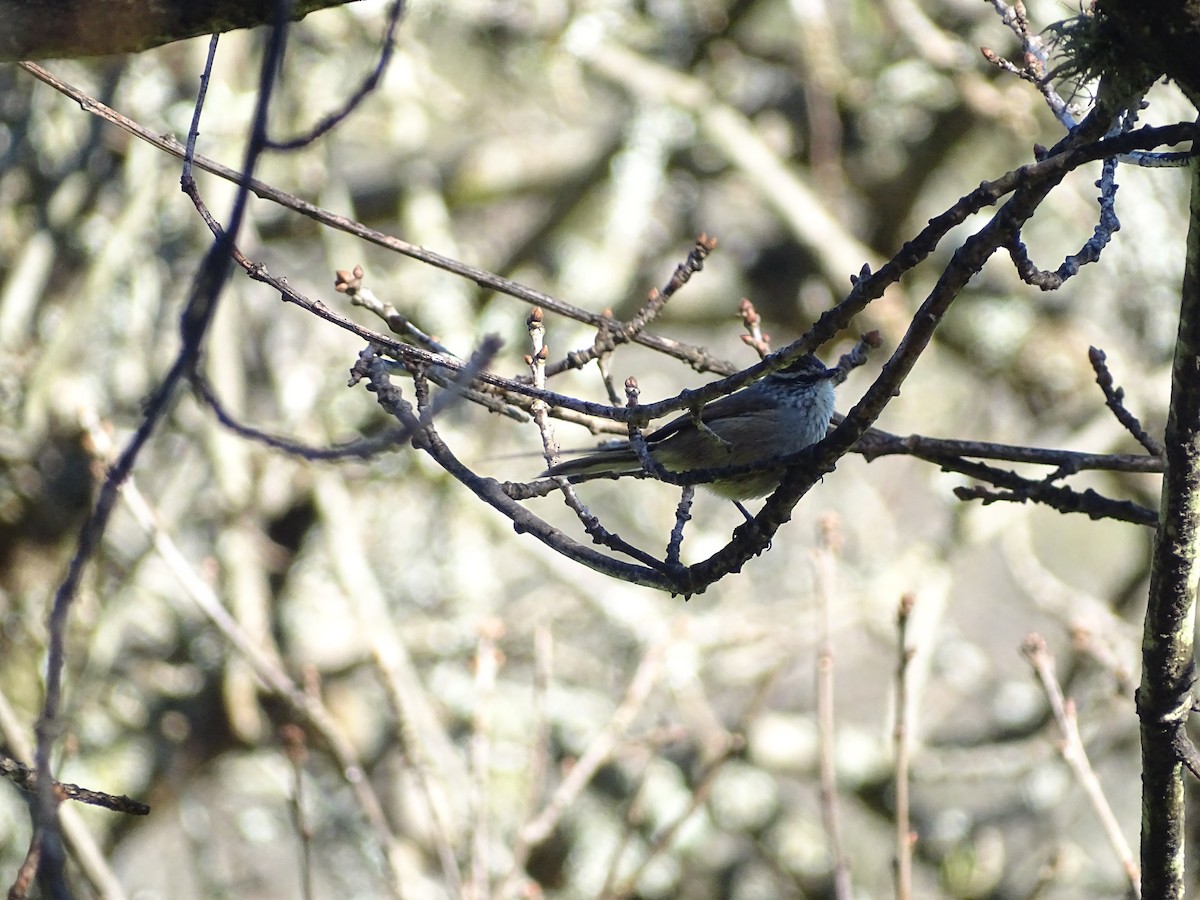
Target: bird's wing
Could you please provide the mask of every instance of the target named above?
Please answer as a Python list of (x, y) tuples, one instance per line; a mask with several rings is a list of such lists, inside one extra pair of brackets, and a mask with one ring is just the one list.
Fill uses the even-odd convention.
[[(711, 402), (704, 407), (700, 417), (703, 422), (719, 431), (719, 420), (729, 417), (759, 413), (776, 406), (769, 398), (756, 391), (743, 390)], [(663, 441), (683, 429), (692, 425), (694, 416), (689, 412), (676, 417), (645, 437), (651, 443)]]

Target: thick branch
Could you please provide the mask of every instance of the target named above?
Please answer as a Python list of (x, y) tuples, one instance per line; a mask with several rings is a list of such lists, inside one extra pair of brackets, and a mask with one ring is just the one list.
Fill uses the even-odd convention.
[(1183, 729), (1191, 709), (1191, 691), (1194, 679), (1193, 636), (1196, 603), (1197, 539), (1200, 534), (1200, 356), (1200, 167), (1192, 167), (1191, 217), (1172, 379), (1172, 394), (1165, 436), (1165, 463), (1159, 524), (1154, 545), (1150, 591), (1143, 635), (1143, 670), (1138, 696), (1143, 765), (1143, 801), (1141, 851), (1144, 897), (1181, 898), (1184, 892), (1184, 812), (1183, 766), (1175, 750), (1176, 736)]
[[(60, 57), (70, 58), (136, 52), (186, 38), (267, 24), (273, 20), (277, 4), (271, 0), (93, 0), (0, 0), (0, 62), (31, 58)], [(291, 19), (298, 20), (315, 10), (347, 3), (351, 0), (296, 0)]]

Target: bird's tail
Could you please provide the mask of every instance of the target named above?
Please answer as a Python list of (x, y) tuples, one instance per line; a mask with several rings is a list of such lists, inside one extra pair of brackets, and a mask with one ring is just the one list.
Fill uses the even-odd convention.
[(642, 467), (634, 450), (626, 444), (599, 448), (575, 459), (565, 460), (542, 472), (539, 477), (618, 474), (642, 471)]

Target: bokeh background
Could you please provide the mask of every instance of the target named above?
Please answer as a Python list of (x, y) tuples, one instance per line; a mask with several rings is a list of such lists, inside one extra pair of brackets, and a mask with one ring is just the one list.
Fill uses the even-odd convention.
[[(284, 898), (301, 896), (301, 844), (291, 807), (299, 777), (316, 897), (387, 897), (391, 880), (382, 845), (325, 739), (307, 731), (308, 753), (293, 767), (280, 729), (299, 720), (195, 602), (214, 596), (250, 643), (320, 701), (380, 798), (404, 898), (455, 897), (438, 846), (463, 870), (462, 896), (494, 896), (757, 898), (833, 896), (833, 863), (817, 780), (816, 671), (825, 632), (834, 674), (834, 750), (844, 851), (859, 898), (892, 894), (893, 724), (899, 598), (912, 593), (910, 713), (916, 897), (1124, 897), (1126, 878), (1084, 792), (1056, 751), (1059, 734), (1020, 647), (1030, 632), (1044, 635), (1125, 838), (1137, 848), (1139, 755), (1133, 698), (1150, 532), (1024, 506), (959, 504), (951, 490), (965, 481), (913, 460), (848, 457), (804, 500), (766, 554), (689, 602), (603, 578), (523, 536), (420, 454), (405, 448), (365, 462), (309, 463), (231, 435), (192, 396), (182, 396), (139, 462), (133, 481), (144, 508), (121, 503), (71, 616), (62, 779), (152, 803), (148, 819), (75, 809), (105, 862), (79, 878), (79, 896)], [(591, 309), (629, 316), (707, 231), (719, 248), (652, 328), (748, 366), (736, 304), (750, 297), (780, 347), (842, 296), (862, 263), (879, 264), (964, 192), (1023, 163), (1062, 134), (1034, 88), (986, 64), (978, 47), (1016, 52), (991, 4), (964, 0), (621, 2), (415, 0), (383, 84), (351, 118), (311, 149), (264, 159), (258, 177), (325, 208)], [(94, 487), (96, 446), (125, 439), (177, 348), (177, 314), (209, 234), (178, 186), (179, 165), (9, 65), (0, 82), (0, 745), (20, 757), (41, 704), (46, 612)], [(1182, 172), (1121, 168), (1118, 213), (1124, 226), (1099, 262), (1050, 295), (1020, 284), (1007, 260), (993, 259), (961, 298), (880, 425), (892, 431), (1107, 452), (1137, 450), (1106, 410), (1086, 358), (1089, 344), (1104, 348), (1130, 408), (1154, 434), (1164, 421), (1187, 209)], [(370, 394), (345, 382), (362, 343), (235, 273), (207, 344), (207, 369), (224, 401), (248, 423), (322, 446), (376, 432), (385, 424)], [(464, 356), (488, 332), (504, 337), (497, 373), (524, 373), (526, 306), (254, 199), (240, 247), (298, 289), (377, 329), (380, 323), (333, 291), (334, 270), (363, 264), (371, 289)], [(311, 15), (293, 28), (272, 122), (276, 136), (299, 133), (341, 102), (373, 66), (387, 5), (368, 0)], [(132, 56), (46, 66), (155, 132), (185, 136), (208, 42), (197, 39)], [(257, 86), (260, 34), (223, 35), (197, 149), (237, 167)], [(464, 462), (499, 479), (529, 480), (541, 469), (537, 430), (462, 403), (441, 418), (441, 431)], [(885, 346), (840, 389), (843, 411), (867, 385), (959, 240), (985, 220), (972, 219), (822, 355), (831, 363), (862, 330), (880, 329)], [(610, 529), (655, 553), (665, 546), (678, 494), (670, 487), (626, 481), (588, 485), (583, 496)], [(1098, 166), (1069, 177), (1024, 234), (1036, 262), (1051, 269), (1092, 235)], [(603, 733), (613, 738), (605, 763), (522, 865), (513, 867), (519, 831)], [(656, 400), (710, 378), (639, 348), (620, 348), (611, 367)], [(684, 544), (685, 559), (711, 554), (742, 520), (732, 505), (701, 493)], [(24, 795), (0, 788), (0, 881), (14, 874), (30, 837)], [(1155, 505), (1157, 479), (1093, 475), (1073, 483)], [(593, 341), (586, 327), (548, 316), (551, 359)], [(1162, 85), (1142, 119), (1165, 124), (1195, 115)], [(602, 401), (601, 379), (594, 369), (557, 379), (556, 390)], [(200, 188), (218, 217), (229, 209), (230, 185), (200, 174)], [(531, 506), (580, 538), (582, 530), (557, 498)], [(1030, 3), (1036, 28), (1069, 14), (1059, 3)], [(586, 430), (559, 425), (564, 446), (588, 446)], [(839, 552), (822, 551), (820, 522), (839, 534)]]

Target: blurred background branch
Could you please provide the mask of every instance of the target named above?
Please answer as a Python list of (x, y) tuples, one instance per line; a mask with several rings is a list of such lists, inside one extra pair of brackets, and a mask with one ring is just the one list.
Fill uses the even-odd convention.
[[(1148, 558), (1142, 530), (1014, 503), (958, 504), (953, 492), (990, 484), (985, 500), (1095, 493), (1127, 504), (1134, 521), (1158, 502), (1160, 463), (1134, 434), (1161, 435), (1182, 265), (1183, 174), (1120, 167), (1122, 231), (1055, 293), (1033, 295), (1006, 259), (973, 273), (882, 414), (878, 436), (808, 495), (767, 552), (690, 604), (588, 571), (518, 535), (421, 454), (398, 447), (365, 463), (298, 458), (223, 430), (207, 403), (179, 396), (138, 468), (139, 488), (154, 500), (154, 532), (120, 506), (87, 574), (65, 638), (69, 687), (57, 767), (69, 781), (150, 800), (155, 814), (135, 825), (88, 819), (122, 887), (188, 896), (298, 894), (301, 820), (313, 893), (451, 897), (461, 884), (504, 884), (508, 895), (598, 896), (607, 886), (643, 896), (794, 897), (832, 892), (837, 859), (820, 821), (818, 754), (829, 757), (849, 854), (856, 890), (891, 890), (894, 597), (919, 595), (908, 629), (923, 650), (905, 679), (913, 896), (1098, 895), (1123, 892), (1128, 876), (1052, 745), (1052, 712), (1016, 652), (1028, 631), (1045, 634), (1095, 774), (1130, 841), (1139, 819), (1137, 731), (1128, 700)], [(226, 418), (313, 448), (387, 436), (393, 424), (346, 376), (366, 341), (399, 344), (333, 282), (361, 262), (381, 311), (418, 345), (397, 350), (419, 379), (395, 382), (411, 402), (422, 378), (450, 380), (485, 333), (506, 340), (484, 375), (497, 416), (462, 401), (438, 411), (435, 431), (484, 485), (528, 482), (541, 467), (538, 430), (506, 414), (537, 398), (525, 362), (528, 305), (542, 306), (555, 387), (583, 427), (557, 429), (567, 449), (592, 443), (596, 410), (615, 423), (609, 388), (636, 376), (644, 409), (758, 360), (741, 338), (740, 298), (753, 300), (761, 342), (782, 349), (856, 289), (853, 322), (825, 319), (826, 362), (872, 328), (891, 351), (966, 237), (1046, 156), (1062, 135), (1038, 91), (977, 55), (980, 44), (1020, 61), (1026, 49), (984, 3), (855, 5), (762, 1), (588, 5), (453, 2), (411, 9), (392, 65), (354, 113), (314, 146), (266, 159), (252, 200), (239, 248), (251, 277), (231, 282), (207, 343), (206, 366)], [(175, 351), (182, 290), (209, 235), (174, 188), (179, 169), (164, 153), (96, 121), (16, 69), (0, 70), (0, 683), (20, 722), (36, 716), (46, 606), (96, 482), (85, 419), (124, 442)], [(307, 134), (372, 72), (390, 7), (366, 0), (310, 16), (292, 34), (273, 115), (280, 135)], [(188, 41), (134, 57), (45, 67), (150, 135), (186, 134), (203, 49)], [(225, 35), (198, 147), (205, 157), (236, 165), (258, 85), (254, 35)], [(661, 547), (679, 520), (677, 490), (630, 479), (579, 486), (581, 502), (631, 545)], [(1097, 224), (1097, 162), (1064, 178), (1021, 235), (1038, 266), (1076, 255)], [(645, 314), (649, 287), (663, 284), (701, 232), (720, 236), (719, 252), (615, 354), (603, 336)], [(699, 492), (675, 555), (687, 566), (714, 554), (744, 520), (730, 505)], [(842, 521), (837, 601), (818, 613), (808, 551), (821, 512)], [(860, 267), (896, 257), (945, 210), (956, 210), (898, 290)], [(823, 658), (836, 660), (834, 753), (821, 747), (813, 711), (818, 635)], [(1, 793), (0, 865), (13, 872), (28, 841), (19, 794)], [(1142, 117), (1153, 126), (1193, 119), (1194, 110), (1174, 87), (1158, 85)], [(551, 530), (579, 533), (576, 514), (551, 497), (522, 501)], [(1097, 389), (1087, 347), (1105, 348), (1127, 416)], [(179, 600), (181, 562), (195, 591), (229, 611), (227, 626)], [(849, 410), (881, 369), (880, 355), (840, 387), (839, 410)], [(199, 172), (195, 176), (214, 210), (230, 188)], [(302, 724), (308, 753), (276, 735)], [(1008, 172), (1000, 195), (967, 192)], [(329, 729), (313, 728), (303, 709), (326, 710)], [(1061, 10), (1032, 8), (1033, 33)], [(292, 813), (300, 767), (306, 816)], [(654, 679), (630, 678), (643, 660), (654, 660)]]

